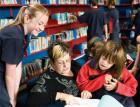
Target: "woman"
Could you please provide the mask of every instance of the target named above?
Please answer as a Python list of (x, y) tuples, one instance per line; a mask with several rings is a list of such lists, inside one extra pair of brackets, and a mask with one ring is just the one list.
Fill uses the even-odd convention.
[(0, 107), (15, 107), (16, 103), (16, 99), (19, 87), (20, 80), (21, 76), (22, 68), (22, 64), (21, 62), (23, 58), (24, 51), (26, 48), (28, 44), (26, 40), (27, 35), (31, 35), (32, 34), (36, 36), (39, 35), (37, 34), (43, 30), (44, 30), (46, 24), (47, 24), (49, 16), (49, 13), (47, 9), (41, 5), (37, 4), (36, 5), (28, 6), (22, 6), (14, 22), (11, 24), (0, 30)]
[[(77, 103), (74, 99), (74, 96), (78, 96), (79, 92), (75, 82), (76, 78), (76, 72), (78, 71), (72, 70), (71, 69), (71, 53), (68, 45), (62, 42), (56, 42), (52, 44), (51, 45), (48, 49), (48, 54), (50, 61), (50, 65), (46, 71), (41, 77), (36, 84), (31, 90), (31, 92), (29, 96), (28, 105), (28, 107), (42, 107), (47, 106), (50, 104), (54, 104), (55, 102), (62, 101), (66, 102), (66, 104), (70, 104)], [(61, 105), (64, 106), (64, 104)]]

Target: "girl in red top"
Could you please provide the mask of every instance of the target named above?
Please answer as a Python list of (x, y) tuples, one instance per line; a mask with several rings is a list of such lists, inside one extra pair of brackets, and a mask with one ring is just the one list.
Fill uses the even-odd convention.
[[(125, 61), (126, 61), (125, 57), (125, 53), (122, 47), (118, 44), (111, 41), (108, 41), (100, 51), (95, 57), (95, 60), (92, 60), (88, 62), (83, 66), (78, 74), (77, 79), (77, 84), (80, 90), (83, 91), (81, 94), (81, 98), (83, 96), (87, 98), (99, 98), (99, 100), (102, 96), (107, 94), (112, 96), (115, 98), (126, 107), (135, 107), (135, 106), (131, 97), (133, 97), (136, 93), (137, 82), (136, 80), (131, 73), (129, 73), (125, 66)], [(90, 93), (86, 94), (85, 92), (87, 91)]]

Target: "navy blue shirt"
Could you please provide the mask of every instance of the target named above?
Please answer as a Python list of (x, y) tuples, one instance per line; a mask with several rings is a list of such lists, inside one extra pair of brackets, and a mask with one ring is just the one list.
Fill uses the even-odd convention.
[[(24, 32), (23, 27), (17, 26), (9, 26), (7, 27), (6, 27), (0, 30), (0, 106), (9, 107), (11, 107), (9, 99), (9, 96), (6, 88), (5, 79), (5, 73), (6, 63), (13, 64), (14, 64), (18, 65), (21, 61), (23, 57), (24, 47), (23, 48), (24, 44)], [(4, 106), (5, 105), (7, 106)]]
[(1, 30), (0, 33), (0, 72), (3, 71), (4, 71), (4, 67), (5, 67), (4, 65), (5, 63), (14, 64), (18, 65), (21, 60), (22, 60), (23, 56), (24, 46), (23, 48), (24, 44), (24, 32), (23, 27), (15, 26), (11, 26), (7, 27)]
[(94, 9), (86, 11), (83, 15), (79, 16), (78, 17), (78, 21), (82, 23), (87, 23), (88, 27), (87, 34), (87, 39), (90, 40), (93, 36), (97, 36), (102, 37), (103, 35), (103, 33), (104, 25), (108, 23), (107, 22), (104, 11), (100, 9), (96, 8), (98, 9)]

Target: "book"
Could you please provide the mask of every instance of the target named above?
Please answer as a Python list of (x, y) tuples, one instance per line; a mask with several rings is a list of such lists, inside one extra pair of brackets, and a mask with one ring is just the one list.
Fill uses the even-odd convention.
[(66, 106), (64, 107), (124, 107), (121, 103), (116, 100), (116, 99), (109, 95), (105, 95), (100, 99), (84, 99), (77, 97), (75, 97), (75, 99), (77, 102), (77, 104), (64, 105)]

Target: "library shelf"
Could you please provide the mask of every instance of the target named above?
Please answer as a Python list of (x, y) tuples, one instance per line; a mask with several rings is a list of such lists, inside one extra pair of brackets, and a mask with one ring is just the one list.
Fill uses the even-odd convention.
[(86, 27), (88, 25), (84, 23), (75, 22), (73, 23), (63, 24), (59, 25), (61, 24), (47, 25), (45, 29), (45, 30), (48, 36), (49, 35), (57, 33), (71, 29), (74, 29), (82, 27)]
[(60, 12), (59, 13), (67, 12), (71, 12), (72, 14), (72, 12), (85, 11), (91, 9), (90, 5), (80, 4), (58, 4), (60, 5), (53, 4), (55, 5), (51, 4), (53, 5), (42, 4), (49, 9), (51, 13), (52, 14)]
[(75, 44), (76, 45), (77, 45), (87, 41), (87, 36), (83, 36), (83, 37), (78, 38), (67, 42), (71, 48), (73, 48)]
[(32, 62), (37, 59), (41, 59), (46, 56), (48, 55), (47, 50), (48, 49), (43, 49), (39, 51), (38, 51), (24, 57), (22, 63), (25, 64)]
[(7, 7), (5, 8), (10, 7), (8, 8), (13, 7), (21, 7), (23, 5), (19, 4), (0, 4), (0, 8), (4, 8)]
[[(42, 50), (35, 52), (31, 53), (31, 54), (26, 56), (23, 58), (23, 62), (21, 63), (25, 64), (29, 63), (35, 60), (36, 59), (41, 59), (47, 56), (48, 54), (47, 49), (42, 49)], [(84, 42), (87, 40), (87, 37), (85, 36), (81, 37), (80, 38), (69, 41), (65, 41), (71, 46), (69, 47), (73, 48), (73, 46)]]

